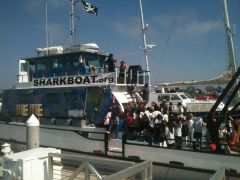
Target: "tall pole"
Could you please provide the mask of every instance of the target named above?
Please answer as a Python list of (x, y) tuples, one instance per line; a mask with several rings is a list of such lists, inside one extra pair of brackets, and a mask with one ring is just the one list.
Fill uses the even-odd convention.
[(48, 5), (47, 0), (45, 2), (45, 19), (46, 23), (45, 21), (46, 25), (45, 23), (46, 38), (46, 47), (48, 47)]
[(71, 38), (71, 44), (72, 42), (75, 46), (76, 44), (76, 27), (75, 20), (76, 16), (75, 14), (76, 6), (76, 2), (79, 0), (70, 0), (71, 4), (71, 15), (70, 13), (71, 19), (71, 28), (70, 32)]
[(147, 52), (149, 48), (148, 48), (146, 40), (146, 35), (147, 25), (144, 24), (144, 19), (143, 15), (142, 2), (143, 1), (139, 0), (140, 7), (141, 19), (142, 28), (143, 38), (144, 47), (142, 48), (144, 48), (145, 62), (145, 63), (147, 74), (149, 78), (149, 84), (150, 82), (150, 74), (149, 70), (148, 57)]
[(227, 68), (231, 69), (233, 74), (236, 73), (236, 58), (234, 50), (233, 37), (233, 33), (232, 33), (229, 21), (228, 10), (227, 5), (227, 1), (225, 0), (223, 0), (223, 6), (224, 20), (225, 28), (227, 39), (227, 44), (229, 59), (229, 67)]

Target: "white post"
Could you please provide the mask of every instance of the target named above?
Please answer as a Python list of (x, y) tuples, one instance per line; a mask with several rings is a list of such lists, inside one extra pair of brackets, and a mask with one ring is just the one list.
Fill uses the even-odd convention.
[(33, 115), (35, 114), (32, 114), (30, 118), (27, 120), (26, 125), (27, 130), (26, 133), (26, 137), (27, 147), (28, 151), (30, 149), (38, 148), (40, 143), (38, 142), (40, 142), (39, 129), (40, 124), (38, 119)]
[(12, 153), (11, 146), (10, 144), (6, 143), (5, 142), (2, 146), (1, 152), (5, 155), (5, 154), (9, 154)]

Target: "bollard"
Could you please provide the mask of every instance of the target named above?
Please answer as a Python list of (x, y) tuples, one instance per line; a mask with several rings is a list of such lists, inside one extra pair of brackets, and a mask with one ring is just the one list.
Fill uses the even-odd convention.
[(5, 142), (2, 146), (1, 153), (3, 153), (3, 155), (10, 154), (12, 153), (11, 146), (10, 144), (6, 143)]
[(39, 125), (40, 125), (39, 121), (34, 115), (33, 113), (30, 118), (27, 120), (26, 125), (27, 130), (26, 131), (26, 136), (27, 150), (37, 148), (39, 147), (39, 140), (40, 142), (39, 133)]

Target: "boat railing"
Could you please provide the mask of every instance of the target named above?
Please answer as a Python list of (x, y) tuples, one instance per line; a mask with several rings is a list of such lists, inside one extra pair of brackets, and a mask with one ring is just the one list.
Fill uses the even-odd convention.
[[(143, 146), (147, 146), (156, 148), (160, 148), (176, 150), (190, 151), (206, 153), (216, 153), (223, 154), (240, 155), (239, 153), (235, 153), (235, 151), (230, 150), (233, 149), (240, 149), (240, 146), (233, 146), (223, 142), (219, 145), (221, 145), (222, 152), (216, 152), (216, 148), (215, 145), (210, 143), (206, 141), (202, 141), (198, 142), (195, 140), (190, 141), (190, 140), (183, 139), (179, 140), (173, 139), (166, 139), (160, 143), (160, 139), (154, 139), (151, 137), (147, 138), (141, 135), (139, 136), (135, 136), (134, 138), (130, 138), (124, 133), (122, 134), (121, 141), (121, 151), (117, 150), (120, 147), (113, 147), (111, 141), (119, 141), (119, 139), (115, 139), (111, 137), (111, 132), (110, 134), (107, 130), (105, 133), (104, 139), (105, 145), (105, 155), (108, 155), (108, 152), (112, 152), (112, 150), (116, 149), (115, 152), (120, 153), (122, 153), (122, 157), (125, 157), (126, 151), (125, 147), (128, 145)], [(176, 141), (175, 142), (175, 143), (171, 145), (166, 143), (170, 140)]]
[(18, 82), (19, 84), (24, 83), (31, 83), (36, 79), (47, 79), (65, 77), (69, 78), (67, 77), (87, 76), (108, 77), (114, 78), (113, 79), (113, 81), (109, 82), (104, 81), (104, 83), (119, 84), (125, 85), (127, 84), (131, 84), (142, 85), (146, 83), (149, 83), (148, 71), (135, 71), (131, 70), (122, 72), (121, 73), (119, 68), (115, 68), (115, 72), (109, 72), (105, 70), (107, 69), (101, 68), (95, 68), (94, 72), (90, 69), (86, 69), (85, 74), (80, 71), (68, 71), (62, 72), (64, 71), (54, 72), (42, 72), (27, 74), (21, 75), (17, 75)]

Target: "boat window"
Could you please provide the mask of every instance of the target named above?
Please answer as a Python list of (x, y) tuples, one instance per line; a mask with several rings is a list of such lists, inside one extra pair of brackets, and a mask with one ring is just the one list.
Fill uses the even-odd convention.
[(86, 66), (93, 65), (95, 67), (102, 67), (103, 65), (101, 61), (100, 60), (100, 56), (97, 54), (86, 54), (85, 59)]
[(35, 66), (36, 70), (46, 70), (46, 65), (42, 63), (37, 64)]
[(77, 61), (73, 61), (72, 66), (74, 67), (78, 67), (79, 66), (79, 62)]
[(183, 99), (188, 99), (188, 97), (186, 95), (182, 94), (179, 96)]
[(79, 63), (80, 65), (78, 57), (74, 56), (75, 57), (70, 57), (72, 58), (68, 59), (67, 64), (66, 62), (67, 67), (79, 67)]
[(21, 63), (21, 72), (28, 72), (28, 64), (26, 63)]
[(53, 70), (54, 69), (59, 68), (63, 68), (64, 67), (63, 63), (59, 60), (58, 59), (54, 59), (52, 65)]
[(65, 103), (67, 104), (71, 104), (79, 102), (78, 101), (78, 97), (76, 93), (72, 92), (67, 92), (69, 93), (64, 93)]
[(171, 98), (171, 100), (181, 100), (179, 96), (177, 95), (172, 95)]

